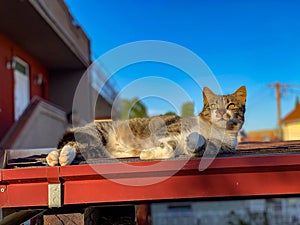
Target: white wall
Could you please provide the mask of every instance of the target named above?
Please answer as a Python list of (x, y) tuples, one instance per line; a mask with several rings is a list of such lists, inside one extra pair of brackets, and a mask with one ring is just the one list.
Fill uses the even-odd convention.
[(284, 141), (293, 140), (300, 140), (300, 121), (298, 120), (299, 121), (290, 122), (283, 125), (283, 137)]

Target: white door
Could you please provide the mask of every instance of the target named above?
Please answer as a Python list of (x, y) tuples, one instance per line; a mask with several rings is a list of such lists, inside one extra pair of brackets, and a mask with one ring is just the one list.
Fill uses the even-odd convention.
[(30, 101), (30, 90), (29, 81), (30, 83), (29, 77), (29, 73), (28, 64), (22, 60), (16, 57), (13, 58), (14, 68), (14, 114), (15, 120), (18, 120), (28, 105)]

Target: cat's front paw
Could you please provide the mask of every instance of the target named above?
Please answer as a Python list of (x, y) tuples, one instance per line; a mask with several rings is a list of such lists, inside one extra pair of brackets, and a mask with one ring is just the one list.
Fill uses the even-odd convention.
[(70, 145), (68, 144), (64, 146), (61, 151), (59, 157), (59, 164), (62, 166), (70, 165), (72, 163), (76, 156), (76, 150), (75, 145)]
[(200, 152), (205, 146), (206, 141), (204, 137), (200, 134), (196, 132), (192, 132), (187, 138), (186, 143), (187, 143), (188, 151), (193, 153), (198, 152)]
[(56, 149), (55, 151), (51, 151), (46, 158), (47, 164), (50, 166), (54, 166), (58, 165), (59, 161), (59, 153)]

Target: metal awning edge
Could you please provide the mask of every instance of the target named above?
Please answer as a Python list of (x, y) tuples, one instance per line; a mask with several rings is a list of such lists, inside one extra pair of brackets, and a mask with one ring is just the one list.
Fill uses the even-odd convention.
[[(55, 184), (61, 186), (61, 191), (51, 195), (62, 200), (60, 204), (57, 200), (52, 207), (56, 207), (80, 204), (116, 203), (140, 201), (155, 201), (175, 199), (192, 199), (232, 197), (253, 197), (273, 195), (300, 195), (300, 180), (296, 178), (300, 177), (300, 154), (291, 154), (293, 155), (269, 156), (216, 158), (206, 170), (199, 172), (199, 166), (201, 159), (179, 160), (145, 161), (88, 165), (74, 165), (62, 167), (45, 167), (6, 169), (0, 169), (1, 177), (0, 188), (5, 191), (0, 192), (0, 207), (6, 208), (13, 207), (20, 207), (37, 206), (49, 207), (49, 184)], [(43, 195), (33, 194), (33, 190)]]

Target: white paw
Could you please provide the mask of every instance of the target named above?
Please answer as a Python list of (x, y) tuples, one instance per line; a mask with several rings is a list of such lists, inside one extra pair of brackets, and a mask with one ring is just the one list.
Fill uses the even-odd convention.
[(200, 134), (196, 132), (192, 132), (187, 138), (187, 145), (189, 149), (193, 152), (197, 151), (198, 150), (204, 146), (205, 142), (206, 142), (204, 137)]
[(60, 153), (59, 160), (59, 164), (62, 166), (70, 165), (75, 158), (76, 156), (76, 150), (74, 146), (70, 145), (65, 145), (62, 149)]
[(141, 160), (145, 160), (154, 159), (153, 154), (150, 150), (143, 150), (140, 154), (140, 158)]
[(54, 166), (58, 165), (59, 161), (59, 152), (57, 151), (51, 151), (46, 158), (47, 164), (50, 166)]

